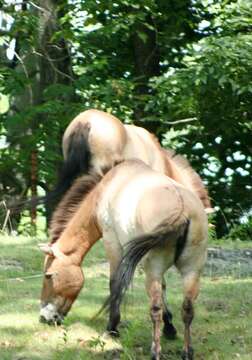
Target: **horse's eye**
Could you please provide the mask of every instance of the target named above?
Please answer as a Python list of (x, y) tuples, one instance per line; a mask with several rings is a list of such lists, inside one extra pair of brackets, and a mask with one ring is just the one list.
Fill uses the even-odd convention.
[(45, 273), (45, 278), (47, 279), (51, 279), (54, 273), (50, 272), (46, 272), (48, 273)]

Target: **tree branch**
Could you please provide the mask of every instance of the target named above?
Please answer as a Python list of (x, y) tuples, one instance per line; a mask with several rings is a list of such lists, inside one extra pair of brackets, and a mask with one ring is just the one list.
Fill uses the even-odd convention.
[(50, 14), (50, 11), (47, 9), (43, 8), (39, 6), (33, 2), (32, 1), (28, 1), (29, 4), (35, 8), (45, 13)]
[(164, 123), (174, 125), (182, 123), (186, 123), (194, 121), (195, 121), (199, 120), (195, 117), (191, 117), (193, 118), (189, 118), (173, 121), (171, 122), (169, 121), (166, 122)]
[(39, 53), (38, 51), (34, 50), (33, 49), (33, 53), (41, 57), (43, 57), (48, 61), (55, 72), (55, 73), (59, 74), (64, 77), (70, 79), (68, 80), (74, 81), (74, 78), (67, 74), (59, 70), (54, 64), (54, 62), (59, 62), (59, 60), (62, 60), (66, 58), (66, 57), (59, 59), (51, 59), (47, 51), (44, 49), (45, 54)]

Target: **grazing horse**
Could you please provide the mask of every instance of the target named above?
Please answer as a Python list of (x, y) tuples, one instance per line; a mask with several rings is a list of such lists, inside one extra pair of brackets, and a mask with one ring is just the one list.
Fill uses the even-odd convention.
[(131, 281), (137, 265), (142, 259), (146, 276), (145, 286), (150, 299), (150, 312), (153, 328), (151, 353), (153, 359), (159, 360), (161, 351), (160, 340), (160, 328), (163, 319), (164, 325), (164, 334), (172, 328), (165, 297), (165, 271), (174, 264), (182, 275), (184, 290), (184, 299), (182, 307), (182, 318), (185, 325), (183, 359), (189, 360), (193, 359), (190, 331), (193, 315), (193, 303), (198, 294), (200, 276), (205, 262), (207, 249), (207, 216), (200, 200), (194, 193), (163, 174), (155, 171), (139, 160), (123, 161), (112, 169), (100, 180), (91, 175), (78, 178), (60, 203), (52, 218), (51, 233), (52, 243), (39, 246), (46, 254), (44, 269), (45, 274), (42, 286), (40, 320), (49, 323), (60, 323), (69, 310), (84, 284), (84, 277), (81, 267), (82, 261), (93, 245), (102, 235), (106, 252), (110, 265), (110, 296), (106, 304), (109, 308), (109, 321), (106, 329), (112, 334), (118, 334), (117, 328), (120, 321), (120, 306), (123, 296)]
[(132, 125), (124, 125), (119, 119), (108, 113), (92, 109), (81, 113), (71, 121), (64, 134), (62, 144), (64, 162), (59, 182), (55, 190), (59, 198), (68, 190), (75, 178), (82, 174), (95, 173), (102, 176), (115, 165), (123, 160), (135, 158), (142, 160), (153, 169), (162, 173), (170, 177), (196, 193), (201, 200), (207, 213), (212, 211), (207, 191), (199, 176), (191, 167), (187, 160), (171, 151), (164, 150), (153, 135), (143, 128)]

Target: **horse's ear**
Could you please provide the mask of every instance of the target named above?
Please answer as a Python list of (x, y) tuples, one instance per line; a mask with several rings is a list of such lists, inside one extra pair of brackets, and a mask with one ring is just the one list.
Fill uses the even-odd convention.
[(45, 253), (45, 254), (50, 256), (54, 256), (53, 248), (48, 244), (41, 243), (39, 244), (38, 245), (41, 251)]

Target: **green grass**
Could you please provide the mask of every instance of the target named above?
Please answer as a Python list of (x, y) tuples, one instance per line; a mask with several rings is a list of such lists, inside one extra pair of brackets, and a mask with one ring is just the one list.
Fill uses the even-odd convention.
[[(84, 270), (86, 281), (82, 292), (65, 321), (64, 326), (56, 327), (49, 327), (38, 322), (39, 300), (42, 278), (36, 276), (42, 273), (43, 257), (37, 247), (38, 240), (27, 237), (13, 237), (1, 236), (0, 241), (1, 250), (0, 257), (0, 360), (52, 360), (105, 359), (140, 360), (149, 359), (149, 352), (151, 337), (151, 324), (148, 312), (148, 301), (143, 287), (144, 275), (138, 272), (133, 285), (133, 290), (129, 292), (126, 301), (126, 306), (122, 306), (122, 318), (130, 323), (127, 328), (121, 328), (121, 337), (119, 341), (114, 341), (103, 335), (106, 324), (106, 315), (102, 315), (97, 321), (91, 321), (92, 317), (100, 307), (108, 292), (108, 269), (103, 251), (102, 242), (98, 243), (92, 250), (85, 261)], [(195, 308), (196, 315), (193, 324), (193, 341), (196, 360), (206, 360), (239, 359), (248, 360), (252, 358), (252, 339), (251, 335), (252, 313), (252, 279), (229, 277), (224, 274), (217, 277), (204, 277), (202, 281), (201, 292)], [(180, 307), (182, 300), (182, 291), (180, 278), (176, 271), (172, 270), (167, 274), (168, 299), (174, 316), (174, 321), (179, 333), (178, 340), (168, 342), (162, 338), (163, 359), (179, 359), (183, 340), (183, 328), (180, 316)]]

